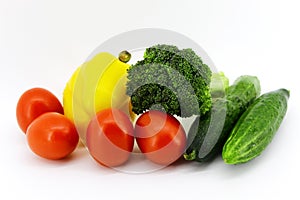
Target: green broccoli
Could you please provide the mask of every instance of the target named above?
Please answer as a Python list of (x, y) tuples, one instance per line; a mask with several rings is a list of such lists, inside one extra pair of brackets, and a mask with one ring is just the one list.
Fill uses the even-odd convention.
[(184, 49), (180, 50), (175, 46), (162, 44), (164, 45), (156, 45), (146, 49), (144, 55), (144, 59), (131, 66), (128, 70), (127, 95), (131, 96), (132, 109), (136, 114), (140, 114), (150, 109), (154, 109), (161, 110), (172, 115), (175, 115), (183, 117), (189, 117), (193, 115), (202, 115), (211, 109), (211, 102), (210, 85), (212, 73), (210, 69), (192, 49)]

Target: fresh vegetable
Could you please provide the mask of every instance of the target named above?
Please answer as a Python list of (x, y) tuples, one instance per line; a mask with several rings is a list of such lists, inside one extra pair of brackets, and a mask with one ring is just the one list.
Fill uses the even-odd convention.
[(127, 161), (133, 149), (134, 142), (133, 131), (133, 126), (130, 120), (126, 114), (120, 110), (114, 109), (108, 108), (110, 109), (105, 109), (97, 113), (97, 114), (91, 121), (88, 126), (86, 138), (87, 146), (90, 153), (95, 160), (101, 164), (110, 167), (121, 165)]
[(69, 118), (70, 120), (74, 121), (73, 110), (73, 94), (77, 78), (79, 73), (81, 69), (81, 67), (78, 67), (73, 73), (71, 77), (68, 81), (64, 89), (63, 94), (63, 107), (65, 116)]
[(63, 108), (60, 102), (54, 94), (47, 90), (42, 88), (32, 88), (23, 93), (18, 101), (16, 109), (16, 114), (18, 125), (25, 134), (28, 127), (32, 121), (42, 114), (46, 113), (47, 112), (57, 112), (63, 114)]
[(55, 160), (64, 158), (69, 155), (75, 150), (78, 143), (79, 139), (76, 129), (74, 125), (68, 118), (63, 115), (59, 113), (53, 112), (48, 112), (41, 115), (34, 120), (30, 125), (27, 130), (26, 135), (29, 147), (36, 154), (42, 157), (47, 159), (51, 159)]
[(147, 48), (144, 54), (144, 59), (131, 66), (128, 70), (127, 95), (131, 96), (132, 109), (135, 114), (140, 114), (150, 109), (164, 111), (169, 114), (184, 117), (189, 117), (194, 114), (198, 115), (203, 114), (210, 110), (211, 106), (210, 84), (211, 74), (211, 70), (192, 49), (187, 49), (179, 50), (176, 46), (168, 45), (156, 45), (149, 48)]
[(287, 110), (287, 105), (289, 97), (289, 91), (285, 89), (281, 89), (264, 94), (257, 99), (255, 101), (240, 118), (235, 126), (232, 131), (229, 138), (223, 148), (222, 155), (225, 163), (230, 164), (235, 164), (244, 163), (249, 161), (260, 155), (263, 151), (269, 144), (272, 140), (275, 134), (280, 126), (285, 115)]
[(247, 108), (260, 94), (260, 83), (257, 77), (253, 76), (240, 76), (227, 90), (225, 98), (218, 98), (214, 99), (212, 109), (205, 115), (196, 118), (191, 127), (188, 134), (188, 143), (189, 145), (184, 155), (185, 160), (194, 160), (200, 162), (208, 161), (214, 158), (222, 152), (222, 148), (232, 129), (239, 118)]
[[(88, 124), (95, 114), (103, 109), (112, 108), (120, 109), (133, 119), (136, 116), (131, 112), (130, 105), (130, 98), (124, 93), (126, 92), (127, 72), (129, 65), (121, 61), (114, 56), (105, 52), (103, 52), (96, 55), (90, 60), (86, 62), (76, 70), (68, 82), (64, 90), (63, 98), (63, 102), (65, 114), (68, 118), (75, 122), (77, 128), (83, 142), (85, 144), (86, 136), (86, 131)], [(128, 60), (128, 55), (121, 58), (126, 57)], [(123, 55), (124, 53), (119, 54)]]
[(138, 146), (148, 159), (153, 162), (162, 165), (168, 165), (172, 163), (182, 156), (186, 146), (186, 135), (184, 130), (180, 123), (177, 119), (170, 115), (160, 111), (153, 110), (146, 112), (139, 117), (136, 123), (135, 130), (135, 135)]
[[(289, 90), (281, 89), (264, 94), (258, 98), (260, 91), (260, 82), (256, 76), (241, 76), (229, 87), (229, 80), (223, 72), (214, 73), (191, 48), (181, 49), (173, 45), (163, 44), (158, 44), (145, 49), (143, 59), (132, 65), (127, 64), (131, 58), (131, 54), (127, 51), (120, 52), (117, 58), (108, 52), (102, 52), (95, 55), (78, 67), (66, 84), (63, 94), (63, 106), (51, 92), (41, 88), (34, 88), (25, 92), (19, 99), (16, 110), (18, 124), (26, 136), (29, 147), (35, 154), (44, 158), (56, 160), (64, 158), (71, 154), (76, 148), (80, 137), (82, 144), (86, 146), (91, 156), (100, 164), (109, 167), (120, 166), (128, 161), (135, 145), (134, 140), (144, 156), (155, 164), (166, 166), (176, 161), (182, 156), (187, 160), (202, 162), (210, 161), (221, 153), (225, 163), (230, 164), (236, 164), (248, 162), (262, 153), (272, 140), (280, 125), (286, 113), (289, 96)], [(176, 117), (196, 117), (187, 135), (183, 127)], [(134, 127), (133, 123), (139, 114)]]
[(211, 96), (212, 98), (216, 98), (225, 97), (227, 89), (228, 89), (229, 85), (229, 80), (222, 71), (217, 73), (212, 73), (210, 86), (210, 90)]

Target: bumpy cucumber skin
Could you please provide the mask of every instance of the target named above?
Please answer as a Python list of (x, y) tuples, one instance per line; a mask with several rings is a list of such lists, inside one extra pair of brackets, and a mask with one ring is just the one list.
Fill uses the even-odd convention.
[(188, 147), (184, 155), (185, 160), (194, 160), (200, 162), (204, 162), (209, 161), (216, 157), (219, 154), (221, 154), (223, 146), (227, 139), (231, 130), (240, 116), (247, 108), (260, 94), (260, 83), (257, 77), (244, 75), (240, 77), (229, 87), (225, 98), (217, 98), (212, 100), (212, 109), (206, 115), (196, 118), (191, 127), (188, 134)]
[(289, 91), (285, 89), (280, 89), (262, 95), (250, 106), (237, 122), (223, 148), (222, 156), (225, 163), (230, 164), (238, 164), (247, 162), (253, 159), (261, 154), (265, 148), (269, 145), (278, 129), (279, 128), (286, 113), (289, 96)]

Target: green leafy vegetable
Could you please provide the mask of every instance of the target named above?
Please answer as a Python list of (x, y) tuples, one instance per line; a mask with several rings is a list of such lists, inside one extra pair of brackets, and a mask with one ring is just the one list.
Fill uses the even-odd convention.
[(140, 114), (150, 109), (155, 109), (167, 112), (168, 114), (184, 117), (189, 117), (193, 115), (200, 115), (205, 113), (211, 109), (211, 102), (210, 85), (212, 73), (210, 69), (192, 49), (185, 49), (179, 50), (176, 46), (168, 45), (156, 45), (149, 48), (147, 48), (144, 54), (144, 59), (131, 66), (128, 71), (127, 94), (131, 97), (132, 109), (136, 114)]

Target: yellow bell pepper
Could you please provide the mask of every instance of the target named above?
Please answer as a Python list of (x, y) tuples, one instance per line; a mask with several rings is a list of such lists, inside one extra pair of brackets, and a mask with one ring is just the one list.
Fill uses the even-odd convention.
[(130, 99), (126, 94), (127, 69), (131, 66), (119, 60), (119, 59), (108, 53), (102, 52), (93, 57), (90, 61), (86, 62), (78, 68), (73, 74), (66, 85), (63, 96), (64, 114), (75, 123), (82, 141), (85, 145), (85, 139), (86, 129), (90, 120), (95, 116), (95, 114), (101, 110), (108, 108), (116, 108), (121, 110), (127, 114), (134, 121), (135, 115), (131, 110)]

